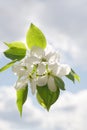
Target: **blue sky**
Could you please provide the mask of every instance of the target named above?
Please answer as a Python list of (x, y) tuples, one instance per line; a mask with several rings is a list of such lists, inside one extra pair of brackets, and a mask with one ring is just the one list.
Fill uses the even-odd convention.
[(16, 76), (14, 76), (10, 69), (0, 74), (0, 89), (1, 87), (0, 94), (0, 130), (26, 130), (30, 129), (35, 130), (49, 130), (47, 129), (56, 130), (86, 130), (87, 128), (87, 122), (86, 124), (87, 116), (86, 112), (87, 108), (86, 102), (87, 96), (86, 76), (87, 72), (87, 17), (87, 0), (60, 0), (62, 1), (56, 0), (14, 0), (16, 1), (11, 0), (5, 1), (7, 0), (0, 0), (0, 57), (0, 67), (4, 65), (10, 61), (4, 57), (2, 53), (6, 48), (1, 41), (8, 41), (6, 42), (17, 41), (25, 41), (26, 32), (31, 22), (38, 26), (44, 33), (46, 37), (49, 44), (57, 51), (61, 53), (61, 62), (70, 64), (75, 71), (80, 75), (81, 81), (82, 82), (74, 84), (66, 79), (66, 91), (61, 93), (59, 100), (54, 104), (49, 113), (42, 109), (38, 104), (34, 97), (29, 93), (29, 97), (25, 105), (22, 119), (19, 117), (15, 103), (15, 91), (13, 87), (16, 80)]

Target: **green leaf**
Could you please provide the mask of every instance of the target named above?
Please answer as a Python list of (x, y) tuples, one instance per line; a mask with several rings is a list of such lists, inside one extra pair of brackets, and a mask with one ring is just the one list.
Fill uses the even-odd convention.
[(72, 72), (71, 72), (67, 75), (65, 76), (72, 81), (73, 81), (74, 84), (75, 81), (74, 76)]
[(71, 71), (68, 76), (67, 74), (66, 77), (75, 83), (75, 79), (76, 80), (79, 82), (80, 82), (80, 78), (75, 72), (72, 68)]
[(4, 71), (12, 66), (17, 60), (18, 59), (14, 60), (11, 62), (7, 64), (1, 68), (0, 67), (0, 72)]
[(25, 49), (26, 51), (26, 47), (24, 43), (17, 41), (16, 42), (12, 42), (10, 43), (4, 42), (4, 44), (8, 46), (10, 48), (14, 48)]
[(57, 91), (55, 92), (53, 92), (49, 90), (47, 85), (43, 86), (44, 87), (37, 86), (37, 91), (39, 95), (38, 100), (41, 105), (45, 107), (47, 107), (45, 108), (49, 111), (50, 108), (52, 104), (54, 104), (58, 98), (60, 93), (59, 89), (57, 87)]
[(45, 109), (46, 107), (46, 106), (43, 99), (41, 98), (38, 92), (37, 91), (36, 97), (40, 105), (44, 107)]
[(23, 105), (25, 102), (27, 98), (28, 90), (28, 85), (27, 85), (22, 88), (18, 90), (17, 91), (17, 103), (16, 101), (18, 109), (20, 113), (20, 116), (22, 116), (22, 109)]
[(24, 58), (26, 54), (26, 50), (25, 49), (17, 48), (13, 47), (15, 48), (11, 48), (5, 51), (4, 54), (6, 57), (12, 60), (16, 60), (14, 59), (20, 60)]
[(65, 90), (65, 85), (62, 79), (56, 76), (54, 76), (54, 79), (56, 86), (62, 90)]
[(12, 60), (16, 60), (14, 59), (20, 60), (24, 58), (26, 54), (26, 47), (24, 43), (20, 42), (13, 42), (9, 43), (3, 42), (10, 48), (8, 49), (4, 52), (4, 55), (8, 58)]
[(32, 24), (31, 24), (29, 29), (26, 35), (26, 42), (28, 46), (30, 49), (34, 46), (35, 46), (39, 47), (43, 49), (46, 48), (46, 39), (44, 35), (39, 28)]
[(79, 82), (80, 82), (80, 78), (78, 74), (77, 75), (73, 69), (71, 69), (72, 72), (74, 76), (74, 79), (78, 81)]

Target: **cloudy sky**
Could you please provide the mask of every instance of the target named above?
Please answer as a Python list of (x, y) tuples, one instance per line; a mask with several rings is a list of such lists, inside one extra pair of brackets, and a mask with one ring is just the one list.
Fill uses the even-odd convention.
[(87, 0), (60, 0), (62, 1), (56, 0), (4, 0), (0, 0), (0, 67), (4, 65), (10, 61), (3, 56), (2, 52), (7, 48), (3, 45), (3, 41), (11, 42), (12, 41), (18, 41), (22, 40), (25, 41), (26, 32), (31, 22), (39, 27), (44, 33), (47, 39), (49, 44), (57, 51), (61, 52), (61, 60), (62, 62), (70, 64), (75, 71), (79, 74), (81, 78), (81, 82), (73, 85), (71, 82), (66, 80), (66, 91), (62, 93), (58, 101), (54, 104), (49, 113), (42, 109), (38, 104), (34, 97), (30, 95), (25, 105), (22, 120), (19, 116), (15, 103), (15, 91), (13, 87), (15, 82), (16, 78), (13, 74), (10, 69), (0, 74), (0, 126), (0, 130), (26, 130), (30, 129), (35, 130), (49, 130), (47, 129), (54, 130), (87, 130), (87, 103), (86, 105), (87, 93), (86, 79), (87, 69), (87, 13)]

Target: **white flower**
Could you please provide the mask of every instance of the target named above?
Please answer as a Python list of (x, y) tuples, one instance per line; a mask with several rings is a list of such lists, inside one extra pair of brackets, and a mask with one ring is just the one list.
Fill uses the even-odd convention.
[(13, 71), (19, 78), (16, 83), (15, 87), (16, 89), (20, 89), (24, 87), (29, 83), (30, 83), (30, 85), (32, 93), (33, 94), (35, 93), (36, 87), (37, 85), (41, 87), (46, 85), (47, 84), (49, 89), (54, 92), (58, 89), (57, 88), (54, 81), (54, 76), (59, 76), (57, 77), (63, 78), (61, 77), (69, 74), (71, 70), (69, 66), (66, 64), (61, 64), (59, 63), (60, 59), (60, 55), (58, 53), (50, 52), (48, 54), (42, 49), (37, 47), (33, 47), (28, 55), (22, 60), (17, 64), (15, 64), (12, 68)]
[(71, 70), (69, 66), (65, 64), (60, 64), (54, 63), (56, 64), (48, 64), (48, 74), (44, 76), (38, 78), (37, 86), (38, 85), (39, 86), (43, 86), (47, 84), (48, 84), (48, 88), (53, 92), (54, 92), (58, 89), (57, 88), (54, 81), (54, 76), (57, 76), (61, 78), (61, 77), (69, 74)]
[(60, 58), (60, 55), (57, 53), (51, 52), (47, 53), (42, 49), (37, 47), (33, 47), (31, 50), (30, 55), (30, 57), (34, 57), (37, 58), (37, 61), (42, 62), (46, 62), (51, 64), (52, 63), (59, 62)]
[(26, 86), (30, 81), (30, 85), (31, 89), (33, 95), (34, 94), (36, 89), (36, 72), (33, 72), (34, 70), (35, 65), (34, 67), (35, 60), (33, 58), (31, 62), (28, 62), (28, 58), (31, 58), (29, 57), (28, 57), (26, 58), (17, 64), (15, 64), (12, 68), (13, 72), (19, 77), (15, 85), (15, 89), (17, 89), (17, 90), (22, 88), (25, 87), (26, 87)]
[[(50, 66), (50, 69), (48, 68), (47, 72), (48, 70), (48, 73), (50, 73), (50, 75), (48, 74), (47, 74), (44, 76), (38, 78), (37, 86), (38, 85), (39, 86), (43, 86), (47, 84), (48, 84), (48, 88), (52, 91), (53, 91), (53, 92), (57, 90), (54, 80), (54, 79), (51, 75), (52, 74), (56, 74), (56, 69), (58, 68), (57, 64), (49, 64), (49, 66), (48, 67)], [(40, 69), (41, 69), (41, 68), (40, 67)], [(43, 69), (42, 68), (42, 70), (43, 70)], [(45, 69), (45, 71), (46, 71), (46, 70)], [(44, 72), (43, 71), (43, 73), (44, 73)]]
[[(52, 91), (54, 92), (58, 89), (57, 88), (54, 81), (54, 76), (57, 76), (61, 78), (61, 77), (69, 74), (71, 70), (69, 66), (65, 64), (58, 64), (57, 63), (49, 65), (49, 70), (50, 68), (51, 74), (49, 76), (48, 80), (47, 84), (48, 82), (48, 88)], [(51, 77), (51, 75), (52, 75), (52, 76)]]

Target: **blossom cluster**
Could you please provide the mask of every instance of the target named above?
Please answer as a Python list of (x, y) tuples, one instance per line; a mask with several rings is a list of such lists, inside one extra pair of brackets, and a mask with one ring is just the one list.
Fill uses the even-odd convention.
[(38, 27), (31, 23), (30, 27), (27, 32), (26, 35), (26, 42), (24, 43), (20, 41), (14, 41), (10, 43), (8, 42), (4, 42), (4, 43), (8, 48), (3, 53), (5, 57), (11, 60), (11, 61), (1, 68), (0, 67), (0, 72), (2, 72), (12, 67), (12, 71), (18, 76), (17, 82), (15, 83), (15, 87), (16, 91), (17, 99), (16, 101), (18, 109), (20, 113), (21, 116), (22, 114), (22, 110), (23, 106), (26, 101), (28, 97), (28, 90), (30, 90), (29, 88), (30, 86), (32, 94), (36, 94), (36, 97), (39, 104), (43, 107), (49, 111), (50, 107), (56, 102), (59, 97), (60, 93), (61, 90), (65, 90), (65, 84), (62, 78), (64, 76), (73, 82), (78, 81), (80, 81), (80, 77), (75, 73), (75, 71), (66, 64), (61, 64), (60, 61), (60, 54), (56, 52), (49, 51), (49, 47), (47, 50), (47, 42), (45, 37), (43, 33)]
[(14, 73), (18, 76), (18, 79), (15, 85), (16, 90), (17, 89), (20, 89), (26, 86), (26, 84), (31, 84), (29, 85), (30, 87), (33, 95), (35, 93), (37, 85), (38, 86), (42, 87), (45, 86), (46, 84), (48, 85), (48, 89), (53, 92), (55, 92), (57, 89), (54, 79), (55, 75), (56, 76), (60, 78), (62, 78), (64, 76), (69, 74), (71, 70), (69, 66), (70, 65), (65, 64), (61, 64), (60, 61), (60, 57), (59, 53), (55, 52), (48, 52), (41, 48), (37, 47), (33, 47), (30, 51), (27, 52), (27, 54), (24, 59), (23, 59), (19, 62), (13, 65), (12, 69)]

